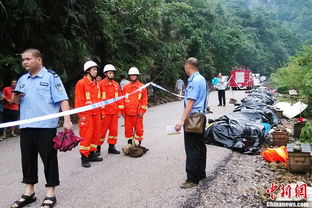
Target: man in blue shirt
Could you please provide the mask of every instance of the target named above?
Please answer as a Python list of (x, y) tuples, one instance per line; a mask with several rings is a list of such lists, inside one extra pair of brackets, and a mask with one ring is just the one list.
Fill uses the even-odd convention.
[[(50, 119), (46, 120), (20, 125), (21, 133), (20, 141), (23, 177), (23, 181), (26, 185), (26, 190), (24, 195), (17, 201), (11, 207), (22, 207), (36, 201), (34, 186), (38, 181), (38, 169), (37, 158), (39, 153), (44, 165), (44, 171), (46, 179), (47, 195), (41, 206), (44, 207), (54, 207), (56, 202), (55, 193), (55, 187), (59, 185), (59, 179), (57, 155), (57, 150), (53, 148), (53, 143), (52, 139), (56, 136), (56, 130), (58, 123), (58, 119)], [(22, 120), (51, 114), (58, 113), (60, 108), (63, 111), (69, 110), (68, 98), (60, 77), (55, 72), (45, 68), (42, 64), (42, 54), (36, 49), (27, 49), (22, 54), (22, 65), (28, 72), (19, 79), (14, 93), (13, 100), (16, 103), (20, 103), (20, 119)], [(69, 116), (64, 116), (64, 129), (72, 129), (72, 124)]]
[[(185, 65), (185, 71), (188, 76), (190, 76), (188, 80), (187, 89), (186, 87), (184, 102), (185, 108), (181, 118), (176, 125), (175, 130), (180, 131), (184, 125), (188, 115), (195, 113), (204, 113), (206, 105), (206, 99), (208, 91), (205, 78), (199, 73), (198, 68), (198, 59), (191, 57), (186, 60)], [(186, 189), (187, 188), (191, 188), (198, 185), (199, 181), (206, 178), (206, 147), (203, 139), (204, 127), (202, 134), (184, 132), (184, 139), (186, 155), (186, 168), (187, 178), (185, 182), (180, 185), (180, 188)]]

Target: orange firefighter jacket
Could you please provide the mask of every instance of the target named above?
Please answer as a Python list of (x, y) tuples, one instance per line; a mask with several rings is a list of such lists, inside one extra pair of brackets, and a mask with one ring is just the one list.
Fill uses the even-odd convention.
[[(76, 108), (80, 107), (99, 102), (101, 101), (101, 95), (100, 88), (97, 82), (98, 81), (91, 81), (86, 77), (88, 76), (84, 76), (81, 80), (78, 81), (75, 87), (75, 108)], [(88, 115), (100, 115), (100, 108), (95, 109), (79, 113), (79, 117), (84, 117)]]
[(123, 92), (125, 96), (124, 105), (125, 105), (125, 109), (124, 113), (127, 115), (137, 115), (140, 113), (144, 114), (147, 110), (148, 104), (148, 97), (146, 88), (143, 89), (131, 95), (128, 95), (143, 86), (143, 84), (137, 80), (138, 81), (132, 82), (124, 86), (123, 91)]
[[(102, 100), (106, 100), (119, 97), (120, 96), (122, 96), (121, 88), (120, 88), (119, 84), (115, 81), (114, 80), (110, 81), (106, 78), (101, 81), (100, 82), (101, 98)], [(101, 114), (114, 114), (123, 113), (124, 107), (124, 102), (122, 98), (121, 100), (117, 101), (102, 107), (101, 112)]]

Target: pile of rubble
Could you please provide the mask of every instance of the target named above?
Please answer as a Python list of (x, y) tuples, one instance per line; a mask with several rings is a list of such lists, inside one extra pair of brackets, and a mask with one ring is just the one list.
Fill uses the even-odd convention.
[[(197, 207), (266, 207), (266, 203), (274, 201), (302, 201), (304, 202), (312, 200), (312, 187), (311, 164), (307, 166), (299, 173), (293, 169), (290, 173), (291, 166), (289, 166), (290, 160), (288, 160), (288, 164), (275, 162), (268, 163), (263, 159), (261, 155), (250, 155), (233, 152), (230, 160), (217, 172), (214, 180), (205, 182), (206, 189), (201, 193), (200, 200)], [(253, 91), (239, 104), (232, 114), (224, 116), (212, 122), (214, 122), (206, 131), (205, 137), (209, 143), (222, 146), (243, 152), (256, 154), (267, 148), (277, 144), (275, 140), (280, 139), (285, 146), (289, 143), (295, 142), (298, 137), (298, 133), (294, 127), (297, 122), (293, 119), (283, 119), (281, 114), (279, 118), (274, 110), (273, 105), (275, 98), (267, 89), (261, 88), (259, 90)], [(307, 194), (308, 199), (295, 196), (294, 189), (298, 187), (306, 187), (306, 190), (300, 190)], [(310, 153), (306, 154), (304, 159), (300, 156), (301, 152), (294, 151), (294, 153), (301, 157), (299, 161), (310, 161)], [(288, 155), (295, 157), (291, 150), (294, 145), (288, 145)], [(292, 198), (287, 197), (291, 195), (280, 187), (292, 189)], [(280, 133), (279, 137), (274, 138), (274, 133)], [(265, 123), (270, 125), (267, 130)], [(288, 138), (283, 142), (283, 137)], [(247, 127), (253, 125), (253, 129)], [(309, 146), (305, 143), (304, 147)], [(275, 199), (271, 200), (274, 195)]]

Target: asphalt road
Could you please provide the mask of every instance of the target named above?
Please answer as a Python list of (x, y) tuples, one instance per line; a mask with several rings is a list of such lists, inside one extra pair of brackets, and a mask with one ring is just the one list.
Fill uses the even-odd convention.
[[(166, 126), (173, 125), (180, 117), (183, 110), (183, 101), (178, 101), (150, 108), (144, 117), (145, 133), (145, 138), (142, 145), (150, 149), (142, 158), (132, 158), (122, 155), (112, 155), (107, 153), (107, 143), (104, 144), (102, 154), (103, 162), (91, 163), (92, 167), (87, 169), (81, 167), (80, 156), (77, 148), (69, 152), (58, 154), (61, 185), (57, 189), (57, 208), (111, 208), (165, 207), (189, 207), (194, 205), (200, 192), (214, 175), (218, 168), (231, 154), (230, 150), (214, 146), (207, 145), (207, 174), (209, 178), (204, 181), (198, 187), (186, 190), (179, 189), (179, 184), (186, 179), (185, 168), (185, 154), (183, 140), (183, 134), (175, 135), (166, 135)], [(24, 186), (21, 182), (22, 175), (20, 158), (19, 137), (14, 137), (0, 142), (0, 208), (9, 207), (24, 191)], [(208, 118), (217, 118), (233, 110), (234, 106), (228, 103), (226, 107), (217, 106), (217, 94), (215, 91), (210, 94), (209, 101), (213, 114), (209, 114)], [(39, 183), (35, 186), (37, 199), (30, 207), (39, 207), (46, 193), (44, 186), (45, 182), (41, 161), (39, 161)], [(238, 100), (246, 95), (244, 91), (226, 92), (227, 101), (232, 97)], [(120, 138), (117, 145), (117, 149), (121, 149), (126, 143), (123, 132), (124, 128), (120, 126), (119, 131)], [(77, 125), (73, 128), (77, 134)]]

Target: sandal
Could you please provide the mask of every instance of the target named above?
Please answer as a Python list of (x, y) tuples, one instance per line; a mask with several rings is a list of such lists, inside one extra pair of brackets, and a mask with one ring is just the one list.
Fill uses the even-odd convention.
[[(52, 208), (55, 206), (56, 202), (56, 197), (55, 196), (53, 197), (45, 197), (44, 199), (42, 205), (41, 203), (41, 207), (49, 206), (47, 207)], [(52, 201), (52, 203), (45, 203), (44, 201), (47, 201), (48, 200)]]
[[(13, 208), (20, 208), (25, 206), (36, 201), (35, 193), (32, 194), (28, 196), (29, 195), (22, 195), (20, 199), (14, 202), (12, 206), (10, 207)], [(23, 201), (19, 200), (21, 199), (25, 199)], [(16, 205), (18, 206), (15, 206)]]

